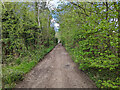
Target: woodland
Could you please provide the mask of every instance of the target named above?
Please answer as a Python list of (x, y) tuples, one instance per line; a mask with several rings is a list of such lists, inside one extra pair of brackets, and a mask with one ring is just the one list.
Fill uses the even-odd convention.
[[(15, 86), (17, 82), (24, 79), (24, 75), (30, 71), (40, 60), (56, 46), (59, 39), (68, 52), (71, 57), (73, 61), (79, 65), (79, 69), (86, 73), (96, 84), (98, 88), (120, 88), (120, 41), (119, 43), (120, 37), (120, 2), (69, 2), (66, 4), (61, 4), (56, 10), (58, 17), (58, 22), (60, 26), (58, 33), (58, 39), (55, 36), (55, 32), (54, 28), (50, 26), (52, 17), (51, 13), (48, 7), (46, 7), (46, 2), (3, 2), (2, 5), (2, 38), (0, 42), (2, 42), (2, 70), (3, 74), (2, 83), (3, 88), (11, 88)], [(54, 10), (51, 12), (54, 13)]]
[(96, 84), (98, 88), (115, 88), (120, 87), (120, 38), (120, 2), (75, 2), (71, 2), (67, 5), (61, 5), (62, 9), (58, 10), (59, 14), (60, 26), (59, 34), (62, 36), (60, 38), (62, 43), (65, 47), (71, 56), (74, 61), (75, 62), (79, 64), (79, 69), (80, 69), (87, 73)]
[(52, 50), (57, 43), (57, 39), (55, 37), (55, 31), (53, 27), (50, 27), (50, 20), (52, 17), (49, 10), (46, 6), (46, 2), (32, 2), (34, 3), (28, 2), (6, 2), (2, 4), (2, 47), (2, 70), (3, 74), (2, 83), (3, 88), (9, 88), (14, 87), (16, 82), (20, 80), (23, 80), (23, 75), (30, 71), (46, 54)]

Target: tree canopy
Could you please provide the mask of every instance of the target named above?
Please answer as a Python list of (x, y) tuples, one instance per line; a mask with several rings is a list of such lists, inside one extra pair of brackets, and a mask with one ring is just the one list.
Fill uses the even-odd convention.
[[(72, 56), (74, 61), (79, 64), (79, 68), (85, 71), (89, 70), (89, 72), (97, 71), (96, 72), (97, 74), (94, 73), (94, 79), (98, 86), (99, 87), (117, 87), (120, 85), (119, 81), (120, 81), (119, 75), (120, 71), (120, 58), (119, 54), (120, 48), (119, 41), (120, 23), (120, 15), (119, 17), (120, 12), (120, 8), (119, 2), (110, 2), (112, 3), (104, 2), (69, 2), (68, 5), (63, 5), (61, 10), (58, 10), (60, 13), (60, 18), (59, 16), (60, 22), (60, 28), (61, 40), (63, 44), (70, 53)], [(114, 73), (112, 77), (111, 78), (112, 72)], [(105, 77), (104, 75), (106, 74), (109, 75)], [(104, 76), (103, 79), (101, 76)], [(65, 12), (63, 13), (60, 12)]]

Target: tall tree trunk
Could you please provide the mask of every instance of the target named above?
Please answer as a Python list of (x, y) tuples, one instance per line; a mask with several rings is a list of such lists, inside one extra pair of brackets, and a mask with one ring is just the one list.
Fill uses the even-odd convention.
[(118, 3), (118, 42), (119, 40), (118, 45), (118, 57), (120, 57), (120, 0)]
[(47, 36), (48, 42), (47, 40), (47, 45), (49, 48), (49, 33), (50, 35), (49, 30), (49, 15), (48, 13), (48, 18), (47, 29)]
[(108, 4), (107, 0), (106, 1), (106, 21), (108, 18)]
[(39, 26), (40, 26), (40, 21), (39, 14), (40, 16), (39, 6), (39, 2), (37, 1), (36, 0), (35, 4), (36, 16), (37, 16), (36, 21), (37, 21)]
[(40, 28), (40, 17), (39, 19), (40, 12), (39, 7), (39, 3), (37, 4), (38, 8), (38, 24)]
[[(35, 4), (36, 16), (36, 23), (37, 21), (39, 28), (41, 25), (40, 20), (40, 16), (39, 3), (40, 5), (39, 0), (36, 0)], [(39, 45), (40, 45), (40, 42), (36, 40), (35, 43)], [(39, 34), (37, 38), (40, 39), (40, 36)], [(38, 31), (40, 34), (40, 27)], [(41, 37), (41, 39), (42, 39), (42, 38)], [(40, 41), (41, 41), (42, 40), (40, 40)]]
[[(107, 45), (109, 50), (111, 51), (110, 38), (109, 38), (111, 31), (109, 31), (107, 41)], [(108, 9), (109, 9), (107, 0), (106, 1), (106, 18), (107, 22), (109, 22), (108, 17)]]

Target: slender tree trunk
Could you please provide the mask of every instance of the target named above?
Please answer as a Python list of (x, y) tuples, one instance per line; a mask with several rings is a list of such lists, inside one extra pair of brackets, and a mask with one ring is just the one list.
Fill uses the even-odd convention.
[(47, 37), (48, 39), (47, 46), (49, 46), (49, 15), (48, 13), (48, 18), (47, 29)]
[(40, 28), (40, 17), (39, 19), (40, 12), (39, 7), (39, 3), (37, 4), (38, 8), (38, 24)]
[(118, 3), (118, 42), (119, 40), (118, 45), (118, 57), (120, 57), (120, 0)]
[(106, 1), (106, 21), (108, 18), (108, 4), (107, 0)]
[(39, 2), (37, 0), (35, 3), (36, 15), (37, 16), (36, 21), (37, 21), (39, 26), (40, 26), (40, 21), (39, 14), (40, 16), (39, 6)]
[[(110, 38), (109, 37), (111, 32), (110, 30), (108, 34), (107, 45), (109, 50), (111, 51)], [(108, 9), (109, 9), (107, 0), (106, 1), (106, 18), (107, 22), (109, 22), (108, 17)]]
[[(36, 23), (37, 21), (39, 28), (41, 25), (40, 20), (40, 16), (39, 3), (40, 5), (39, 0), (36, 0), (35, 5), (36, 14), (37, 18), (36, 16)], [(36, 40), (35, 43), (39, 45), (40, 45), (40, 42)], [(40, 36), (39, 34), (37, 38), (40, 39), (41, 34)], [(40, 29), (40, 27), (38, 31), (40, 33), (41, 32)], [(42, 41), (42, 37), (41, 40), (39, 41)]]

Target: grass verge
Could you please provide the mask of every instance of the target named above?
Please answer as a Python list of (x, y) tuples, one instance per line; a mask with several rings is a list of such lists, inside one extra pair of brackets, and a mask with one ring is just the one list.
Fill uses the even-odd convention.
[(54, 47), (55, 46), (50, 46), (49, 48), (45, 48), (40, 50), (36, 50), (35, 52), (31, 52), (28, 56), (17, 58), (19, 59), (16, 59), (14, 63), (16, 64), (12, 65), (7, 65), (2, 68), (3, 78), (2, 77), (3, 86), (1, 87), (6, 88), (14, 88), (17, 82), (22, 80), (24, 79), (24, 75), (30, 71), (39, 61), (43, 59), (45, 55), (51, 51)]

